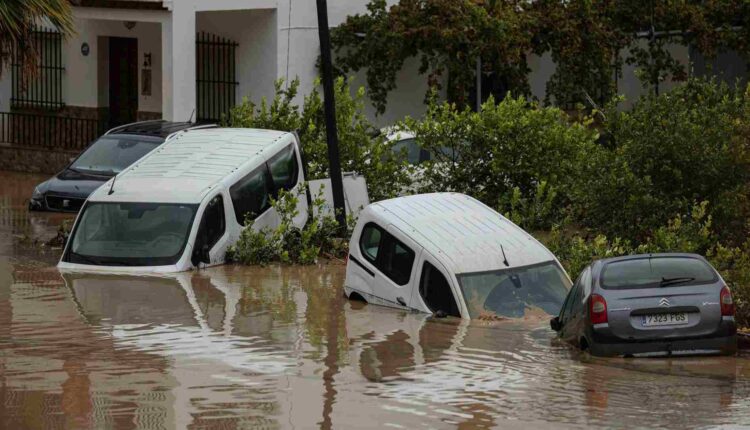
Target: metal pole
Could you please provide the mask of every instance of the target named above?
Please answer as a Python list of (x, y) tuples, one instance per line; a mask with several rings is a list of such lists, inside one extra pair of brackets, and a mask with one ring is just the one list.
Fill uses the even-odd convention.
[(321, 55), (322, 75), (322, 81), (324, 92), (324, 100), (326, 128), (329, 163), (329, 171), (331, 178), (331, 182), (335, 215), (341, 232), (346, 232), (346, 218), (342, 177), (339, 155), (335, 108), (332, 65), (326, 0), (316, 0)]
[(482, 69), (481, 56), (478, 56), (476, 63), (476, 112), (480, 112), (482, 104)]

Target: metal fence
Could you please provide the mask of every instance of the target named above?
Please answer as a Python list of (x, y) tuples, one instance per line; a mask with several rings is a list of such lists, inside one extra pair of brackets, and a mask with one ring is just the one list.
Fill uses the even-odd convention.
[(5, 112), (0, 112), (0, 142), (29, 147), (74, 150), (82, 149), (99, 136), (106, 130), (106, 122), (96, 119), (87, 119), (49, 115), (43, 115), (35, 113)]
[[(26, 42), (28, 46), (14, 45), (11, 60), (12, 88), (11, 103), (12, 107), (39, 107), (49, 109), (54, 109), (63, 107), (62, 83), (64, 70), (62, 58), (62, 35), (56, 30), (36, 27), (31, 33), (31, 37)], [(27, 69), (24, 59), (28, 55), (36, 55), (36, 60), (32, 70)]]
[(230, 109), (236, 104), (236, 89), (238, 85), (236, 74), (236, 51), (239, 43), (209, 33), (199, 32), (196, 37), (196, 119), (207, 121), (220, 121), (229, 114)]

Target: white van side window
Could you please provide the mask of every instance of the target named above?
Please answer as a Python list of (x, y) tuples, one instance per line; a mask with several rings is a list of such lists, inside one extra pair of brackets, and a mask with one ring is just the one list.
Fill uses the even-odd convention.
[(269, 179), (270, 175), (266, 163), (246, 176), (230, 187), (230, 193), (237, 221), (241, 225), (245, 225), (245, 220), (253, 220), (259, 216), (270, 207), (270, 189)]
[(273, 181), (276, 195), (279, 190), (291, 190), (296, 184), (298, 180), (298, 171), (299, 171), (296, 154), (294, 149), (294, 145), (290, 145), (272, 158), (267, 162)]
[(360, 248), (363, 256), (372, 263), (375, 264), (378, 254), (382, 236), (382, 230), (374, 224), (371, 223), (364, 226), (360, 241)]
[(415, 254), (413, 250), (398, 240), (392, 235), (385, 231), (374, 223), (368, 223), (363, 229), (360, 239), (360, 249), (364, 258), (366, 259), (385, 275), (398, 285), (403, 286), (409, 282), (414, 264)]

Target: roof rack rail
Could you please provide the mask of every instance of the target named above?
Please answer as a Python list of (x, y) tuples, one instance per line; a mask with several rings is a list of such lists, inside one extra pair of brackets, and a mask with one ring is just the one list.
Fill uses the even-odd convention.
[(111, 133), (122, 130), (134, 125), (139, 124), (147, 124), (161, 122), (167, 122), (163, 119), (159, 119), (157, 120), (138, 121), (114, 127), (106, 132), (105, 135), (111, 134)]
[(176, 131), (170, 134), (165, 138), (165, 142), (169, 140), (175, 136), (181, 133), (185, 133), (190, 131), (193, 130), (205, 129), (214, 128), (218, 128), (218, 125), (214, 124), (202, 124), (204, 125), (199, 125)]

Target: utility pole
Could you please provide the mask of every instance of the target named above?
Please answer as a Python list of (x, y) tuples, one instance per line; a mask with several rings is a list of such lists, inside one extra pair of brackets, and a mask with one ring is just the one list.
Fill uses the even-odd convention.
[(329, 162), (329, 167), (336, 220), (342, 233), (346, 231), (346, 220), (345, 205), (342, 176), (339, 155), (333, 83), (333, 77), (327, 7), (327, 0), (316, 0), (321, 57), (322, 73), (322, 81), (324, 92), (325, 119)]

